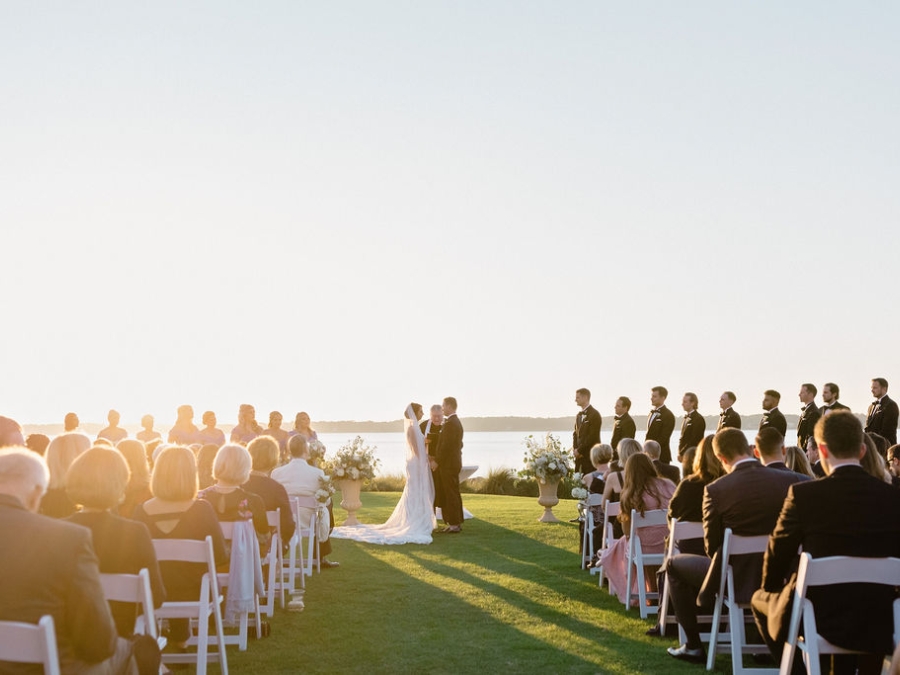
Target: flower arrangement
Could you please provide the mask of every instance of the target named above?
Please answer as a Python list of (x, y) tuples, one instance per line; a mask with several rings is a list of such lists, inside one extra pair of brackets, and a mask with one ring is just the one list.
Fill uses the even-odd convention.
[(525, 438), (524, 442), (526, 449), (524, 461), (525, 469), (518, 472), (520, 476), (528, 478), (537, 478), (539, 482), (544, 484), (562, 480), (571, 472), (570, 459), (563, 450), (559, 440), (551, 433), (547, 433), (543, 439), (536, 439), (532, 434)]
[(588, 490), (584, 488), (576, 487), (571, 490), (571, 495), (574, 499), (583, 500), (587, 499), (588, 495)]
[(333, 460), (328, 462), (326, 471), (333, 480), (371, 480), (375, 475), (376, 470), (380, 462), (374, 455), (375, 447), (365, 446), (362, 437), (356, 436), (353, 440), (339, 448)]
[(331, 477), (327, 475), (319, 478), (319, 486), (314, 495), (319, 504), (326, 504), (331, 498), (335, 491), (335, 488)]
[(325, 459), (326, 447), (322, 442), (316, 439), (312, 439), (308, 443), (309, 458), (308, 462), (313, 466), (324, 469), (326, 463)]

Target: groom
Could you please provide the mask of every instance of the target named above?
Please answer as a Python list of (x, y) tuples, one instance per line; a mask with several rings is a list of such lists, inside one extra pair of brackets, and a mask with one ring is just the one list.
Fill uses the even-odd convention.
[(463, 428), (456, 414), (457, 402), (454, 397), (447, 397), (443, 400), (442, 409), (445, 417), (440, 434), (436, 454), (436, 460), (442, 492), (442, 516), (447, 525), (441, 532), (452, 533), (460, 533), (463, 520), (463, 510), (459, 487), (459, 476), (461, 469), (461, 453), (463, 445)]

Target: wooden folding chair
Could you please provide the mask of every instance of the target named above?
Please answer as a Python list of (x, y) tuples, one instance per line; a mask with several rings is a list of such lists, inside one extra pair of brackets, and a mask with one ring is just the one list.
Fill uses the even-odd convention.
[(638, 590), (637, 595), (640, 613), (642, 619), (659, 612), (659, 606), (648, 606), (647, 600), (659, 600), (659, 592), (647, 592), (646, 587), (645, 567), (652, 565), (658, 566), (662, 565), (665, 553), (643, 553), (639, 532), (643, 528), (658, 526), (665, 526), (667, 522), (667, 510), (660, 509), (646, 511), (643, 516), (633, 508), (631, 514), (631, 523), (626, 556), (626, 596), (625, 607), (629, 610), (631, 601), (636, 594), (631, 591), (633, 582), (636, 578)]
[[(167, 601), (155, 612), (157, 620), (168, 619), (188, 619), (196, 626), (197, 634), (189, 639), (188, 644), (197, 646), (196, 654), (163, 653), (163, 663), (187, 663), (196, 662), (197, 675), (206, 675), (207, 661), (218, 659), (222, 675), (227, 675), (228, 671), (223, 621), (221, 611), (222, 598), (219, 593), (215, 561), (211, 536), (207, 536), (204, 541), (179, 539), (154, 539), (153, 543), (159, 562), (172, 561), (206, 564), (207, 569), (202, 578), (198, 601)], [(214, 640), (209, 638), (209, 620), (214, 617), (216, 634)], [(215, 644), (218, 648), (217, 652), (209, 653), (209, 647)]]
[(45, 675), (60, 675), (60, 667), (56, 641), (53, 617), (49, 615), (44, 615), (36, 625), (22, 622), (0, 621), (0, 661), (28, 664), (42, 664)]
[(584, 512), (582, 546), (582, 560), (581, 569), (585, 569), (587, 564), (591, 562), (593, 558), (594, 538), (593, 531), (596, 525), (591, 507), (602, 506), (603, 502), (602, 494), (590, 493), (584, 503)]
[[(601, 546), (598, 552), (598, 559), (603, 551), (610, 548), (615, 539), (614, 535), (613, 522), (620, 513), (620, 502), (612, 502), (606, 500), (604, 506), (604, 511), (603, 532)], [(602, 565), (592, 568), (592, 573), (596, 569), (599, 575), (598, 582), (598, 587), (602, 588), (604, 579), (604, 571)], [(610, 596), (614, 593), (613, 589), (609, 588)]]
[[(702, 522), (670, 520), (668, 542), (664, 562), (679, 552), (677, 542), (682, 540), (704, 538)], [(661, 635), (665, 635), (668, 623), (677, 623), (673, 617), (669, 619), (668, 610), (670, 602), (670, 589), (668, 584), (664, 582), (659, 612), (659, 624)]]
[[(743, 654), (769, 654), (766, 644), (752, 645), (746, 644), (745, 624), (753, 621), (752, 615), (749, 611), (749, 603), (741, 604), (736, 601), (733, 569), (730, 560), (731, 556), (765, 552), (769, 539), (768, 535), (750, 536), (735, 536), (730, 528), (726, 528), (722, 548), (722, 571), (714, 609), (707, 659), (707, 670), (713, 670), (717, 651), (730, 652), (732, 659), (732, 671), (734, 675), (750, 674), (757, 675), (777, 674), (778, 668), (743, 668)], [(729, 627), (727, 632), (720, 632), (724, 609), (728, 610), (727, 622)]]
[[(847, 583), (859, 583), (882, 584), (886, 586), (885, 593), (893, 593), (893, 588), (900, 585), (900, 558), (866, 558), (846, 556), (837, 556), (814, 559), (808, 552), (801, 555), (790, 623), (781, 661), (780, 673), (790, 673), (796, 650), (801, 650), (807, 671), (811, 675), (820, 675), (819, 656), (823, 654), (853, 654), (860, 653), (836, 646), (818, 634), (813, 603), (805, 596), (808, 587)], [(893, 601), (894, 645), (900, 640), (900, 598)], [(804, 636), (798, 636), (802, 617)]]

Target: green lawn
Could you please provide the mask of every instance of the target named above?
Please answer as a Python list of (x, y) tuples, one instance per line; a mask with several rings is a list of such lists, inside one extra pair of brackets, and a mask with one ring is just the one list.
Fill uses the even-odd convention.
[[(271, 623), (271, 637), (253, 642), (244, 654), (229, 648), (230, 669), (236, 673), (285, 673), (309, 671), (328, 673), (655, 673), (700, 672), (702, 668), (674, 661), (664, 652), (676, 639), (651, 639), (643, 634), (653, 621), (641, 621), (636, 609), (628, 612), (606, 590), (597, 588), (596, 578), (579, 569), (576, 524), (538, 524), (542, 509), (533, 498), (465, 494), (464, 503), (477, 517), (465, 523), (462, 535), (436, 535), (433, 545), (377, 546), (335, 539), (332, 559), (342, 562), (339, 569), (325, 571), (308, 579), (304, 613), (277, 612)], [(398, 498), (398, 493), (363, 493), (359, 519), (366, 523), (386, 520)], [(554, 510), (561, 520), (575, 516), (574, 501), (563, 501)], [(335, 510), (339, 523), (346, 514), (339, 509)]]

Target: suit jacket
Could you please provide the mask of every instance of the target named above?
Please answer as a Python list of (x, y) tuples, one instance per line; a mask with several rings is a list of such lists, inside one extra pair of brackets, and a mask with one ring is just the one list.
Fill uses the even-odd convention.
[(805, 451), (808, 441), (813, 435), (813, 431), (816, 423), (821, 416), (819, 409), (814, 402), (810, 402), (801, 412), (797, 426), (797, 434), (798, 446)]
[(653, 464), (659, 476), (667, 479), (677, 486), (681, 479), (679, 468), (671, 464), (666, 464), (659, 460), (653, 460)]
[(616, 417), (614, 421), (611, 442), (614, 457), (617, 458), (617, 444), (623, 439), (628, 438), (635, 439), (636, 431), (636, 425), (630, 414), (626, 412), (620, 417)]
[[(703, 509), (704, 539), (706, 552), (712, 562), (699, 597), (711, 600), (717, 591), (721, 572), (721, 549), (726, 528), (731, 528), (734, 534), (742, 536), (752, 536), (772, 533), (790, 486), (800, 481), (800, 474), (768, 469), (755, 460), (740, 463), (732, 472), (707, 485), (704, 492)], [(760, 585), (762, 566), (762, 553), (735, 557), (731, 562), (734, 571), (737, 601), (748, 602), (753, 593)]]
[(763, 413), (759, 426), (759, 430), (769, 427), (776, 429), (784, 438), (787, 428), (787, 423), (784, 416), (777, 407)]
[(281, 536), (284, 544), (288, 543), (295, 532), (295, 525), (293, 513), (287, 491), (283, 485), (269, 476), (256, 472), (252, 472), (247, 481), (242, 487), (248, 492), (258, 495), (263, 501), (267, 511), (274, 511), (280, 508), (280, 518)]
[(600, 442), (600, 433), (602, 421), (602, 415), (589, 404), (585, 409), (576, 416), (575, 427), (573, 434), (573, 445), (578, 471), (586, 474), (594, 470), (590, 458), (591, 447)]
[[(425, 438), (427, 451), (429, 458), (434, 458), (436, 455), (437, 447), (439, 440), (442, 425), (434, 425), (433, 423)], [(424, 436), (430, 420), (426, 419), (420, 423), (420, 429)]]
[(741, 429), (741, 418), (739, 414), (730, 407), (721, 413), (716, 432), (724, 428), (732, 428)]
[[(53, 615), (63, 673), (77, 671), (76, 663), (98, 663), (112, 656), (116, 648), (116, 628), (100, 584), (98, 564), (91, 542), (91, 531), (84, 527), (31, 513), (14, 497), (0, 493), (0, 570), (0, 620), (18, 621), (36, 624), (43, 614)], [(3, 666), (3, 673), (20, 672), (13, 667)]]
[(461, 453), (463, 446), (463, 427), (457, 415), (453, 414), (445, 419), (441, 429), (438, 446), (436, 453), (436, 460), (440, 469), (458, 474), (462, 467)]
[[(765, 468), (773, 470), (784, 471), (789, 472), (793, 472), (793, 470), (786, 466), (785, 462), (772, 462), (765, 465)], [(807, 475), (794, 472), (801, 477), (801, 482), (808, 480), (813, 480)]]
[(867, 432), (879, 434), (888, 440), (890, 446), (897, 443), (898, 418), (900, 418), (900, 410), (897, 403), (891, 399), (885, 394), (878, 405), (872, 404), (869, 406), (866, 423), (865, 430)]
[(820, 413), (822, 416), (826, 415), (831, 412), (842, 410), (850, 410), (850, 408), (836, 401), (836, 402), (830, 405), (824, 404), (819, 409)]
[[(815, 558), (842, 555), (865, 557), (900, 557), (900, 492), (857, 466), (847, 466), (838, 468), (824, 479), (799, 483), (791, 487), (766, 552), (762, 578), (763, 591), (781, 592), (796, 563), (798, 546)], [(892, 649), (892, 603), (897, 594), (894, 589), (866, 584), (840, 584), (809, 589), (808, 596), (814, 606), (819, 633), (829, 641), (844, 648), (873, 653), (890, 653)]]
[(678, 448), (678, 459), (681, 459), (686, 449), (693, 446), (697, 446), (704, 436), (706, 429), (705, 419), (698, 411), (694, 410), (683, 418)]
[(651, 422), (648, 417), (648, 427), (646, 435), (646, 440), (655, 440), (660, 444), (661, 448), (660, 461), (664, 463), (671, 463), (670, 439), (675, 427), (675, 416), (664, 404), (658, 408), (658, 413)]

